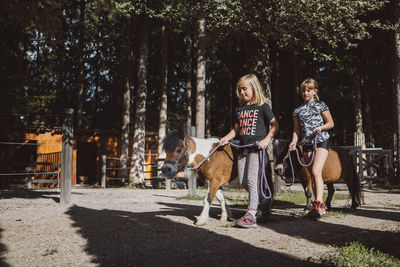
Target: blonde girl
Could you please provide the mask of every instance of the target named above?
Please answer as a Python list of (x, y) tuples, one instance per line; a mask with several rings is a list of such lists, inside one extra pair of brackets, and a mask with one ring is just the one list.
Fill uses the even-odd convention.
[(249, 191), (249, 203), (247, 211), (240, 219), (235, 222), (238, 227), (247, 228), (256, 227), (256, 215), (259, 199), (258, 184), (258, 180), (260, 169), (259, 157), (257, 152), (261, 149), (266, 149), (277, 132), (279, 127), (278, 123), (270, 107), (266, 102), (266, 99), (263, 93), (262, 87), (257, 77), (253, 74), (249, 74), (240, 78), (236, 87), (236, 92), (241, 104), (236, 109), (234, 115), (234, 124), (233, 128), (227, 135), (220, 139), (220, 145), (225, 145), (234, 138), (238, 137), (241, 145), (248, 145), (258, 142), (258, 147), (248, 147), (240, 149), (238, 159), (238, 174), (241, 185)]

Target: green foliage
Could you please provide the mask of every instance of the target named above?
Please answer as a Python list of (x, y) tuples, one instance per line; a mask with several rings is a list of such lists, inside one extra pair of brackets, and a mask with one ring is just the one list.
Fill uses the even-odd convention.
[(53, 248), (51, 249), (46, 249), (43, 253), (42, 255), (43, 257), (51, 255), (58, 253), (58, 249), (57, 248)]
[(279, 205), (292, 204), (296, 205), (301, 204), (305, 204), (306, 202), (306, 198), (304, 194), (304, 192), (298, 191), (294, 191), (291, 190), (283, 192), (280, 194), (276, 195), (276, 197), (274, 197), (274, 204)]
[(185, 195), (186, 196), (178, 197), (177, 196), (177, 200), (185, 199), (190, 200), (203, 200), (204, 198), (204, 196), (201, 196), (197, 195), (193, 196)]
[(391, 193), (400, 194), (400, 188), (395, 186), (391, 188), (390, 191)]
[(324, 264), (331, 264), (335, 266), (395, 266), (400, 266), (400, 260), (392, 256), (382, 252), (373, 248), (368, 248), (364, 246), (361, 242), (351, 242), (342, 247), (335, 247), (333, 252), (330, 252), (323, 256), (321, 259)]
[[(265, 67), (267, 56), (266, 44), (276, 47), (279, 70), (275, 83), (279, 85), (279, 96), (280, 110), (277, 116), (281, 126), (279, 138), (289, 138), (292, 126), (291, 115), (296, 100), (293, 95), (294, 88), (306, 77), (313, 77), (320, 81), (321, 98), (331, 106), (336, 126), (332, 131), (333, 144), (349, 145), (353, 143), (354, 124), (354, 89), (361, 72), (366, 82), (366, 90), (378, 89), (371, 110), (374, 134), (377, 145), (387, 147), (391, 144), (393, 128), (391, 109), (386, 108), (392, 99), (391, 50), (392, 32), (391, 7), (386, 0), (356, 0), (352, 1), (322, 0), (297, 1), (218, 0), (192, 1), (183, 0), (165, 1), (150, 0), (130, 1), (126, 0), (62, 1), (49, 0), (31, 1), (2, 1), (0, 5), (0, 74), (0, 113), (17, 113), (32, 114), (23, 119), (26, 125), (60, 126), (66, 108), (77, 106), (79, 67), (84, 64), (84, 85), (83, 106), (84, 128), (121, 129), (122, 95), (127, 75), (132, 93), (131, 104), (131, 113), (134, 118), (134, 96), (136, 79), (138, 31), (141, 17), (151, 20), (149, 43), (149, 61), (146, 128), (151, 131), (158, 130), (159, 90), (161, 82), (160, 67), (160, 27), (167, 24), (169, 49), (168, 58), (168, 126), (170, 130), (178, 128), (186, 116), (186, 73), (192, 73), (192, 85), (195, 89), (196, 44), (197, 21), (203, 17), (206, 21), (207, 55), (207, 93), (211, 103), (209, 111), (211, 134), (218, 137), (224, 134), (231, 128), (231, 111), (238, 103), (233, 91), (238, 77), (251, 72), (258, 74), (258, 70)], [(193, 39), (192, 69), (187, 68), (186, 47), (188, 35)], [(80, 16), (84, 11), (84, 21)], [(82, 2), (86, 7), (81, 10)]]
[[(304, 192), (298, 191), (289, 190), (283, 192), (279, 194), (274, 197), (274, 204), (279, 205), (291, 204), (295, 205), (304, 204), (306, 203), (306, 198), (304, 194)], [(349, 194), (340, 194), (336, 193), (335, 195), (334, 193), (332, 200), (340, 200), (347, 199), (349, 198)], [(324, 193), (323, 198), (326, 199), (328, 193)]]
[(235, 206), (238, 207), (243, 207), (248, 206), (249, 202), (247, 197), (242, 198), (238, 197), (234, 198), (226, 198), (233, 204), (231, 204), (234, 208)]

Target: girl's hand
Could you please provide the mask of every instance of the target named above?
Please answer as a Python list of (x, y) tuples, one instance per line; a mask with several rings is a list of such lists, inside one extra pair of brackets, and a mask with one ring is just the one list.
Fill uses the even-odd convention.
[(296, 150), (296, 142), (291, 142), (289, 145), (289, 150), (292, 151)]
[(258, 145), (258, 149), (266, 149), (269, 143), (269, 142), (263, 139), (263, 140), (260, 141)]
[(322, 130), (320, 126), (318, 127), (316, 127), (313, 131), (314, 134), (317, 134), (318, 129), (322, 134)]
[(224, 146), (228, 144), (229, 143), (229, 139), (226, 137), (224, 137), (220, 139), (219, 144), (220, 146)]

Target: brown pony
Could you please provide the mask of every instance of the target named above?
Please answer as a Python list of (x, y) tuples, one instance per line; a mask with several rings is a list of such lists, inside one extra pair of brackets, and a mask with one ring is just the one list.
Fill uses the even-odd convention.
[[(196, 225), (202, 225), (207, 224), (209, 217), (209, 208), (215, 196), (221, 205), (221, 221), (226, 221), (231, 217), (231, 213), (220, 188), (225, 185), (238, 183), (237, 174), (237, 149), (233, 149), (230, 145), (220, 147), (206, 160), (209, 155), (218, 145), (219, 139), (215, 138), (203, 139), (186, 136), (181, 132), (175, 132), (167, 135), (163, 141), (163, 148), (167, 154), (161, 171), (164, 177), (169, 178), (175, 177), (178, 171), (182, 171), (186, 168), (186, 175), (197, 177), (204, 183), (208, 185), (208, 193), (204, 200), (204, 204), (203, 209), (200, 215), (197, 219)], [(271, 179), (268, 179), (268, 184), (271, 185)], [(199, 167), (194, 169), (193, 167)]]
[[(323, 182), (327, 185), (328, 191), (328, 195), (325, 201), (328, 211), (331, 207), (331, 201), (335, 190), (333, 183), (337, 181), (339, 178), (343, 178), (347, 185), (352, 198), (352, 208), (355, 208), (361, 204), (361, 194), (360, 183), (353, 164), (352, 158), (344, 149), (338, 148), (330, 148), (327, 159), (323, 168), (322, 173)], [(307, 200), (306, 209), (311, 209), (312, 203), (311, 199), (312, 193), (312, 185), (310, 173), (307, 167), (304, 167), (299, 164), (295, 151), (291, 151), (290, 154), (296, 178), (300, 178)], [(287, 152), (287, 148), (278, 158), (275, 169), (275, 173), (281, 176), (292, 179), (292, 172)], [(305, 163), (303, 157), (300, 158), (303, 164)], [(301, 146), (296, 148), (301, 152)]]

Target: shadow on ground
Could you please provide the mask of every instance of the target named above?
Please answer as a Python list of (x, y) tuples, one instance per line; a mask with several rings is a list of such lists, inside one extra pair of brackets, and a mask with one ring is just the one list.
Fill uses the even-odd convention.
[[(376, 249), (394, 256), (400, 259), (400, 231), (395, 232), (361, 229), (351, 225), (344, 225), (327, 222), (325, 219), (316, 221), (318, 220), (307, 219), (294, 214), (282, 207), (278, 209), (274, 209), (271, 215), (263, 222), (258, 226), (271, 229), (278, 233), (294, 237), (298, 237), (306, 240), (324, 245), (328, 245), (343, 246), (350, 242), (357, 241), (361, 242), (367, 247)], [(359, 209), (355, 210), (349, 209), (341, 209), (351, 214), (344, 214), (338, 216), (359, 216), (371, 218), (376, 218), (395, 221), (400, 221), (400, 213), (388, 211)], [(167, 206), (171, 208), (178, 208), (184, 210), (188, 209), (187, 205), (174, 204), (168, 203), (159, 203)], [(218, 219), (219, 207), (215, 207), (210, 210), (210, 216), (214, 219)], [(238, 218), (243, 214), (244, 210), (232, 211), (234, 218)], [(198, 208), (194, 213), (199, 212)], [(185, 216), (182, 211), (181, 216)], [(193, 220), (193, 216), (188, 218)], [(288, 205), (291, 207), (294, 205)]]
[[(68, 209), (67, 213), (73, 221), (73, 226), (87, 242), (85, 250), (87, 254), (92, 256), (92, 261), (100, 266), (196, 266), (204, 265), (211, 266), (237, 266), (241, 265), (264, 266), (311, 266), (310, 262), (303, 261), (271, 250), (255, 247), (250, 244), (222, 234), (225, 228), (221, 227), (221, 234), (193, 225), (189, 225), (172, 221), (164, 216), (175, 216), (194, 220), (194, 215), (199, 215), (202, 208), (196, 205), (169, 203), (167, 197), (164, 202), (158, 202), (162, 207), (158, 212), (132, 212), (117, 210), (98, 210), (77, 206), (73, 206)], [(300, 238), (320, 244), (342, 246), (349, 242), (359, 241), (369, 248), (374, 248), (394, 256), (400, 259), (400, 232), (390, 232), (375, 230), (364, 230), (350, 224), (344, 225), (329, 222), (325, 219), (318, 221), (310, 220), (294, 216), (284, 207), (278, 206), (266, 222), (259, 225), (281, 234)], [(59, 202), (59, 192), (52, 190), (31, 191), (27, 190), (1, 190), (0, 199), (23, 198), (31, 199), (46, 198)], [(400, 222), (400, 212), (383, 210), (359, 209), (350, 215), (344, 214), (339, 216), (361, 216), (367, 218), (376, 218)], [(7, 266), (4, 257), (7, 247), (0, 242), (0, 266)], [(211, 220), (218, 219), (219, 207), (214, 205), (210, 211)], [(243, 209), (237, 209), (232, 212), (236, 219), (243, 214)]]
[(177, 223), (165, 218), (166, 215), (184, 216), (190, 218), (198, 211), (198, 206), (182, 205), (169, 206), (165, 203), (166, 208), (158, 212), (144, 212), (140, 213), (112, 210), (97, 210), (76, 206), (72, 207), (66, 212), (74, 222), (73, 227), (77, 228), (79, 233), (87, 240), (86, 252), (93, 257), (93, 262), (101, 266), (238, 266), (242, 265), (251, 266), (274, 266), (278, 263), (284, 266), (309, 266), (313, 264), (295, 258), (266, 249), (258, 248), (239, 240), (210, 231), (204, 228)]
[[(7, 264), (4, 259), (4, 255), (7, 250), (6, 246), (2, 243), (0, 243), (0, 266), (7, 267), (11, 266)], [(0, 241), (1, 239), (3, 230), (4, 229), (0, 228)]]
[[(10, 190), (0, 190), (0, 199), (10, 199), (14, 198), (29, 199), (38, 199), (43, 198), (52, 199), (54, 202), (59, 203), (60, 201), (60, 189), (55, 189), (35, 190), (17, 189), (14, 189)], [(72, 195), (82, 195), (82, 193), (76, 192), (72, 192)]]
[(368, 218), (382, 219), (400, 222), (400, 209), (398, 208), (393, 208), (385, 207), (385, 210), (375, 208), (373, 209), (366, 207), (362, 207), (355, 210), (354, 210), (350, 208), (332, 208), (332, 211), (344, 213), (342, 214), (351, 214)]
[[(326, 219), (318, 220), (292, 216), (288, 214), (273, 212), (265, 223), (260, 226), (271, 229), (279, 233), (291, 236), (305, 239), (312, 242), (327, 245), (343, 246), (350, 242), (357, 241), (361, 242), (365, 246), (369, 248), (374, 248), (383, 252), (394, 256), (400, 259), (400, 231), (395, 232), (361, 229), (355, 226), (330, 223)], [(395, 221), (399, 221), (400, 213), (368, 210), (357, 210), (352, 213), (353, 216), (360, 216), (372, 218), (377, 218)], [(351, 215), (342, 215), (346, 217)]]

